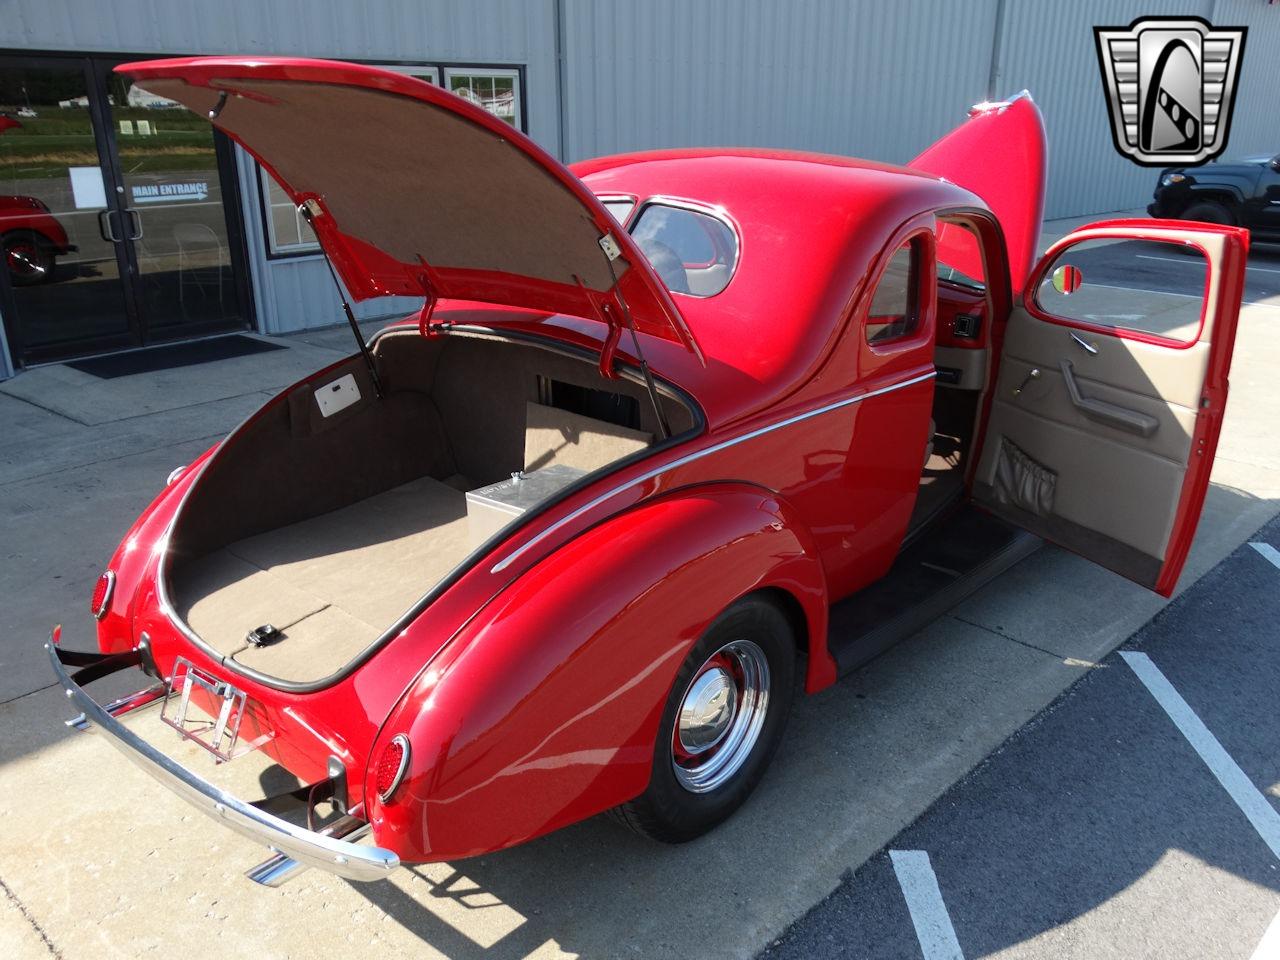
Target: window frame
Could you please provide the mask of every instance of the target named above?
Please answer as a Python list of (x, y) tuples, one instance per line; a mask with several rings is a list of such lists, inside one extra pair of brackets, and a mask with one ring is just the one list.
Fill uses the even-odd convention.
[[(434, 79), (427, 81), (445, 90), (450, 71), (459, 74), (488, 74), (513, 77), (515, 81), (516, 128), (525, 134), (526, 98), (525, 65), (432, 61), (350, 60), (354, 62), (408, 76), (423, 77), (428, 74)], [(271, 189), (275, 182), (263, 167), (246, 151), (246, 155), (253, 164), (257, 182), (258, 211), (262, 226), (263, 250), (266, 261), (299, 260), (324, 256), (317, 241), (277, 244), (271, 212)], [(294, 209), (295, 220), (300, 216)]]
[(440, 87), (451, 93), (450, 80), (455, 76), (482, 75), (512, 79), (514, 83), (513, 105), (515, 112), (515, 129), (525, 132), (524, 113), (524, 92), (523, 69), (519, 67), (503, 67), (476, 65), (442, 65)]
[[(1190, 349), (1200, 343), (1205, 334), (1214, 276), (1214, 265), (1208, 249), (1201, 243), (1170, 238), (1120, 234), (1090, 233), (1094, 225), (1088, 225), (1063, 238), (1050, 247), (1033, 268), (1021, 296), (1022, 306), (1033, 318), (1060, 326), (1087, 331), (1096, 335), (1113, 337), (1178, 350)], [(1073, 248), (1087, 242), (1098, 241), (1137, 241), (1175, 245), (1182, 244), (1198, 252), (1204, 265), (1205, 276), (1202, 290), (1200, 315), (1193, 334), (1189, 339), (1183, 340), (1132, 327), (1113, 326), (1054, 314), (1040, 304), (1039, 293), (1041, 286), (1050, 278), (1060, 259)]]

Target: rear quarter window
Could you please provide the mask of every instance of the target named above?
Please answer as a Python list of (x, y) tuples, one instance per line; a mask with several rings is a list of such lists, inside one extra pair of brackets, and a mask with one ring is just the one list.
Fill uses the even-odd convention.
[(732, 277), (738, 261), (739, 245), (736, 233), (727, 223), (712, 214), (657, 202), (646, 205), (639, 214), (631, 231), (633, 238), (671, 292), (700, 297), (714, 296), (726, 288)]

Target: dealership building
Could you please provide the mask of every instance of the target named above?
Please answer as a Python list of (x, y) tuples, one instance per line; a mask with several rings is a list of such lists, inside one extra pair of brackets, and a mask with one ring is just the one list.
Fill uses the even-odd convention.
[[(7, 262), (0, 274), (0, 379), (33, 364), (246, 330), (273, 335), (341, 322), (339, 300), (311, 232), (285, 194), (253, 160), (201, 119), (112, 72), (127, 60), (190, 54), (292, 55), (344, 59), (379, 66), (442, 86), (507, 120), (565, 162), (627, 150), (694, 145), (770, 146), (842, 154), (902, 163), (963, 119), (970, 104), (1029, 89), (1045, 116), (1050, 142), (1048, 217), (1097, 214), (1146, 204), (1157, 176), (1115, 152), (1092, 27), (1125, 25), (1141, 16), (1199, 16), (1218, 26), (1248, 27), (1226, 159), (1280, 152), (1275, 92), (1280, 88), (1280, 5), (1263, 0), (1076, 0), (526, 0), (220, 0), (8, 0), (0, 27), (0, 218)], [(415, 302), (391, 298), (359, 304), (363, 319), (405, 314)], [(345, 136), (342, 116), (332, 120), (333, 150), (368, 149)], [(484, 177), (484, 170), (458, 170), (458, 177)]]

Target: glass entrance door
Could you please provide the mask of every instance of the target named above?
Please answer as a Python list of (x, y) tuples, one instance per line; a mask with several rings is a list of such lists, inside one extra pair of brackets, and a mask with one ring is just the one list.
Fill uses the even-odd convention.
[(133, 345), (137, 339), (127, 294), (127, 262), (119, 245), (110, 239), (119, 222), (106, 146), (91, 113), (91, 84), (82, 61), (0, 60), (0, 242), (3, 246), (4, 266), (0, 289), (7, 284), (9, 295), (4, 302), (11, 352), (28, 361), (64, 354)]
[(136, 284), (137, 308), (150, 341), (207, 333), (240, 325), (243, 314), (239, 302), (222, 187), (220, 154), (212, 125), (176, 102), (152, 95), (126, 78), (110, 72), (111, 63), (96, 64), (108, 93), (106, 105), (118, 165), (124, 223)]
[(111, 72), (114, 62), (96, 58), (0, 57), (0, 234), (6, 266), (0, 277), (0, 300), (12, 353), (25, 364), (243, 328), (249, 311), (231, 148), (206, 121), (170, 101), (156, 97)]

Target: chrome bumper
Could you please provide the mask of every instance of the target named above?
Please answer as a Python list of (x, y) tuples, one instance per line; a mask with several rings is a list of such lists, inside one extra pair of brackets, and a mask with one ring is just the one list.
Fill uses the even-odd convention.
[[(122, 724), (117, 717), (164, 697), (164, 684), (159, 684), (106, 706), (98, 704), (76, 681), (88, 682), (140, 662), (139, 653), (106, 656), (71, 653), (58, 648), (59, 627), (46, 645), (54, 673), (69, 699), (83, 714), (68, 724), (80, 730), (95, 729), (134, 764), (200, 810), (239, 833), (268, 846), (276, 855), (258, 870), (272, 866), (268, 876), (251, 876), (257, 881), (274, 885), (303, 865), (313, 867), (356, 881), (371, 881), (385, 878), (400, 865), (397, 855), (389, 850), (351, 842), (369, 831), (368, 823), (346, 816), (324, 830), (314, 831), (300, 827), (231, 795), (161, 753)], [(68, 674), (67, 663), (84, 667), (74, 675)]]

